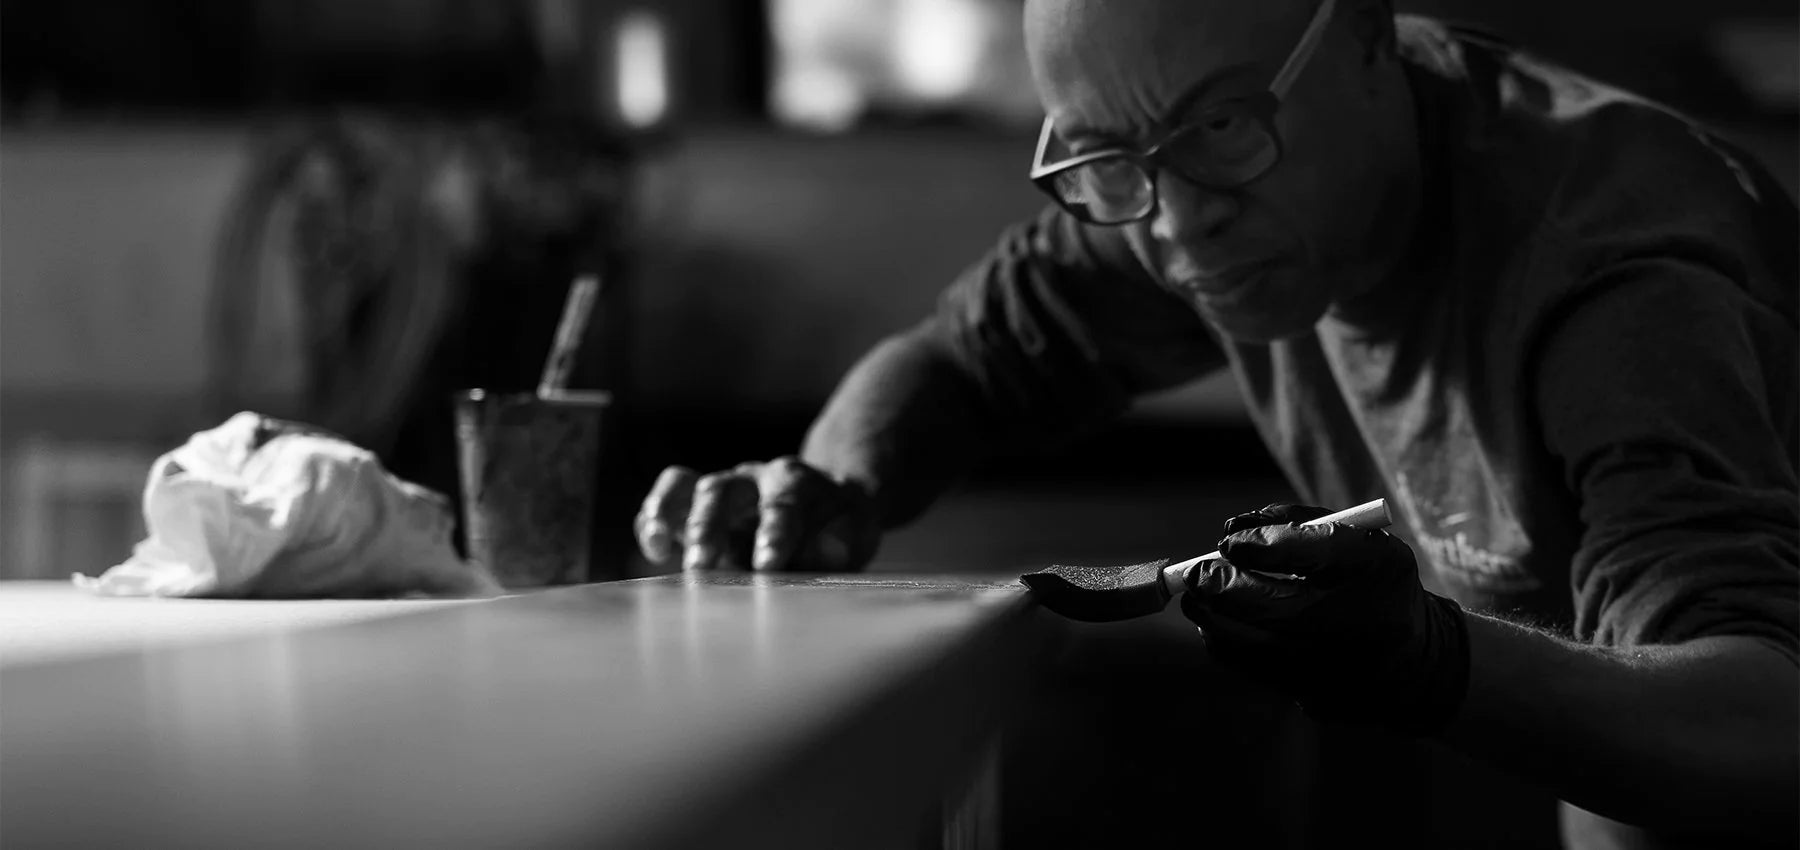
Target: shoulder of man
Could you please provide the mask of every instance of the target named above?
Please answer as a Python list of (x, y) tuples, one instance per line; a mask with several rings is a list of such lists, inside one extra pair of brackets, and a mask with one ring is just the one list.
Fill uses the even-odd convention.
[(1400, 52), (1412, 68), (1428, 140), (1442, 149), (1437, 157), (1471, 223), (1480, 225), (1491, 252), (1531, 277), (1518, 283), (1530, 290), (1561, 289), (1625, 261), (1661, 256), (1703, 263), (1769, 299), (1789, 301), (1800, 261), (1792, 234), (1800, 227), (1793, 199), (1761, 163), (1700, 123), (1672, 108), (1560, 66), (1490, 33), (1410, 15), (1395, 19)]

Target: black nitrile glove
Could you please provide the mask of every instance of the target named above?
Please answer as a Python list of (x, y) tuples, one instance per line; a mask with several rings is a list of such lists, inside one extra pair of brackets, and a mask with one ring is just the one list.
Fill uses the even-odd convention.
[(1219, 662), (1294, 699), (1314, 718), (1380, 725), (1411, 736), (1439, 732), (1459, 710), (1467, 685), (1469, 660), (1465, 616), (1457, 603), (1423, 590), (1411, 548), (1384, 531), (1363, 529), (1339, 523), (1300, 526), (1330, 512), (1311, 506), (1272, 505), (1228, 520), (1219, 548), (1225, 559), (1203, 562), (1188, 573), (1190, 591), (1182, 595), (1181, 611), (1202, 629), (1209, 650)]

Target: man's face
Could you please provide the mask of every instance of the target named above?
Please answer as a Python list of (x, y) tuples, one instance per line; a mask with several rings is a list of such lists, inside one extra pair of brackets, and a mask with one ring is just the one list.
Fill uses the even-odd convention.
[[(1372, 71), (1342, 20), (1353, 0), (1343, 0), (1316, 53), (1285, 98), (1274, 120), (1285, 152), (1273, 169), (1246, 186), (1224, 192), (1203, 188), (1164, 170), (1158, 175), (1159, 208), (1150, 219), (1124, 226), (1140, 261), (1226, 335), (1252, 343), (1288, 337), (1308, 331), (1332, 304), (1368, 284), (1360, 270), (1379, 259), (1369, 256), (1396, 190), (1394, 129), (1371, 117)], [(1059, 136), (1075, 153), (1121, 145), (1141, 150), (1200, 110), (1226, 99), (1253, 95), (1267, 88), (1307, 25), (1317, 0), (1032, 0), (1026, 11), (1026, 35), (1036, 86)], [(1169, 112), (1180, 100), (1188, 103), (1182, 115)]]

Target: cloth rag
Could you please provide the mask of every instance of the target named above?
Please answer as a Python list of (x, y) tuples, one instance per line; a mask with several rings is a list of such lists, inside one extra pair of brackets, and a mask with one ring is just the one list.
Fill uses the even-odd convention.
[(373, 453), (322, 429), (242, 411), (217, 427), (197, 433), (152, 463), (142, 501), (147, 534), (128, 559), (96, 577), (74, 574), (75, 586), (105, 596), (200, 596), (229, 598), (460, 597), (500, 595), (503, 589), (487, 570), (458, 556), (452, 540), (454, 521), (447, 497), (388, 473)]

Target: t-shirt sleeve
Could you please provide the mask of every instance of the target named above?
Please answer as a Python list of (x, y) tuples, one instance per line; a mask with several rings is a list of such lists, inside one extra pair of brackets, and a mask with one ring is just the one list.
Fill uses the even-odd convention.
[(1223, 366), (1225, 357), (1196, 311), (1156, 284), (1133, 257), (1118, 230), (1086, 226), (1052, 206), (1034, 218), (1007, 230), (993, 249), (946, 290), (929, 325), (943, 348), (972, 379), (1002, 435), (1037, 443), (1054, 443), (1085, 431), (1124, 412), (1134, 396), (1179, 385)]
[(1800, 654), (1800, 495), (1797, 487), (1794, 436), (1796, 331), (1790, 318), (1759, 302), (1709, 263), (1656, 256), (1619, 261), (1592, 278), (1545, 340), (1535, 370), (1537, 406), (1546, 446), (1563, 464), (1567, 486), (1579, 502), (1583, 533), (1571, 572), (1578, 636), (1607, 646), (1670, 643), (1701, 636), (1730, 634), (1763, 637), (1793, 657)]

